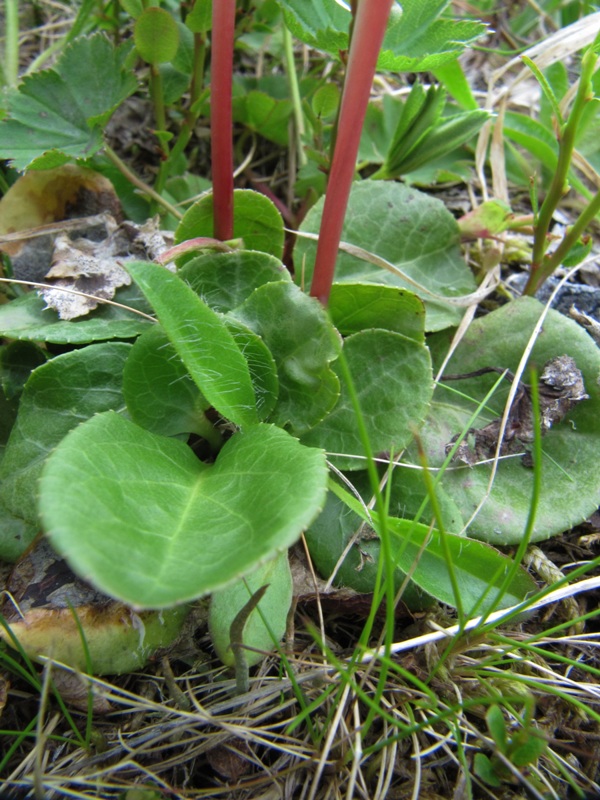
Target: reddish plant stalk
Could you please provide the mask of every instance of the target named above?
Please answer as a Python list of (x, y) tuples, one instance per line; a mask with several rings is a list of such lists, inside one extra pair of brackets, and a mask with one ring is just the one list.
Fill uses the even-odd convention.
[(342, 95), (334, 154), (332, 160), (319, 235), (314, 272), (310, 294), (320, 300), (323, 305), (327, 305), (333, 280), (336, 260), (350, 191), (354, 176), (360, 138), (378, 58), (393, 0), (358, 0), (356, 14), (353, 24), (345, 81)]
[(233, 239), (233, 187), (232, 94), (232, 81), (236, 0), (217, 0), (213, 2), (212, 19), (211, 68), (211, 139), (214, 236), (221, 241)]

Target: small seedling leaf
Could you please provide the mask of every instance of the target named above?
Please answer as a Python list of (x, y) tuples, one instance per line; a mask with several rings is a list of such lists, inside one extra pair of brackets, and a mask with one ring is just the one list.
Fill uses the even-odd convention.
[(76, 573), (91, 581), (99, 590), (137, 607), (161, 608), (196, 598), (214, 591), (250, 572), (253, 568), (292, 545), (322, 507), (326, 491), (327, 471), (323, 451), (305, 447), (279, 427), (261, 424), (231, 436), (211, 466), (198, 460), (186, 444), (147, 432), (111, 411), (92, 418), (69, 433), (47, 460), (40, 483), (40, 507), (43, 524), (54, 548), (63, 555)]
[(506, 723), (502, 710), (498, 705), (491, 705), (486, 714), (486, 722), (489, 731), (494, 741), (500, 752), (506, 755), (507, 751), (508, 741)]

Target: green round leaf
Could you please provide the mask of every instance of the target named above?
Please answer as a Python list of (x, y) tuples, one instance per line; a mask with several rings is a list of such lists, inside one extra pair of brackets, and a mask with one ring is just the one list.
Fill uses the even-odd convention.
[(277, 258), (266, 253), (242, 250), (229, 253), (206, 253), (196, 257), (186, 263), (178, 273), (209, 306), (216, 311), (227, 312), (242, 304), (257, 287), (272, 281), (291, 281), (290, 274)]
[[(234, 190), (234, 238), (243, 240), (245, 248), (271, 254), (280, 260), (283, 253), (284, 232), (282, 218), (274, 204), (262, 194), (251, 190)], [(212, 194), (206, 194), (201, 198), (186, 212), (175, 233), (175, 244), (197, 237), (213, 237), (213, 201)], [(179, 266), (189, 260), (189, 256), (178, 260)]]
[(112, 412), (97, 415), (71, 432), (47, 460), (40, 483), (40, 509), (44, 528), (54, 548), (64, 556), (76, 573), (93, 583), (99, 590), (137, 607), (160, 608), (190, 600), (222, 588), (293, 544), (323, 506), (326, 492), (327, 470), (323, 451), (305, 447), (279, 427), (261, 424), (236, 434), (226, 443), (212, 466), (201, 462), (184, 443), (150, 433)]
[(45, 459), (71, 429), (95, 414), (110, 409), (121, 410), (124, 406), (121, 388), (123, 367), (132, 345), (122, 343), (106, 343), (93, 345), (55, 357), (33, 371), (25, 387), (21, 400), (17, 419), (11, 433), (0, 469), (0, 501), (15, 516), (32, 523), (37, 523), (37, 482)]
[[(459, 247), (459, 229), (455, 219), (439, 200), (402, 184), (382, 181), (363, 181), (353, 185), (341, 237), (343, 241), (357, 246), (386, 260), (429, 291), (439, 295), (451, 297), (469, 294), (476, 288), (472, 274), (465, 262)], [(367, 282), (404, 288), (419, 295), (426, 305), (426, 331), (439, 330), (458, 323), (463, 315), (463, 310), (434, 299), (394, 273), (340, 250), (336, 264), (335, 282), (361, 283)], [(295, 263), (304, 265), (303, 279), (308, 285), (312, 279), (317, 242), (299, 237), (294, 252)], [(318, 234), (325, 198), (321, 198), (310, 211), (301, 225), (301, 231)]]
[(157, 64), (171, 61), (175, 57), (179, 44), (179, 33), (176, 22), (167, 11), (155, 6), (145, 9), (136, 21), (134, 29), (134, 39), (136, 48), (141, 58), (149, 64)]
[(279, 382), (279, 398), (270, 420), (298, 434), (305, 432), (320, 421), (334, 407), (339, 395), (339, 382), (330, 365), (339, 352), (340, 340), (320, 303), (306, 295), (290, 281), (268, 282), (255, 290), (244, 303), (232, 311), (231, 316), (245, 324), (262, 338), (272, 354), (277, 366)]
[[(344, 343), (344, 351), (360, 403), (372, 449), (376, 453), (393, 451), (397, 452), (412, 440), (414, 430), (418, 429), (427, 412), (432, 393), (431, 357), (427, 348), (397, 333), (376, 329), (361, 332), (347, 338)], [(341, 469), (354, 470), (365, 468), (365, 454), (357, 428), (355, 415), (346, 386), (342, 379), (342, 394), (333, 411), (319, 424), (301, 438), (304, 443), (325, 448), (329, 453), (342, 454), (331, 457), (332, 462)]]
[[(589, 335), (573, 321), (554, 311), (550, 311), (534, 347), (531, 359), (540, 372), (547, 360), (566, 354), (573, 358), (583, 377), (589, 399), (580, 403), (568, 413), (563, 421), (553, 426), (542, 439), (542, 483), (532, 540), (538, 541), (564, 531), (586, 519), (600, 504), (600, 473), (598, 469), (598, 444), (600, 437), (600, 351)], [(444, 474), (443, 486), (458, 504), (465, 519), (469, 519), (484, 497), (486, 501), (467, 530), (468, 535), (498, 544), (516, 544), (522, 539), (529, 513), (533, 489), (533, 472), (518, 456), (502, 460), (499, 464), (491, 493), (487, 496), (491, 465), (483, 464), (470, 467), (455, 462)], [(515, 370), (544, 307), (533, 298), (523, 297), (473, 322), (447, 367), (446, 374), (460, 374), (488, 367)], [(421, 435), (431, 467), (440, 467), (445, 458), (445, 446), (464, 429), (477, 406), (498, 378), (498, 374), (438, 384), (430, 414)], [(504, 381), (472, 427), (480, 429), (502, 414), (509, 387), (508, 381)], [(449, 335), (439, 335), (436, 349), (443, 355), (449, 343)]]

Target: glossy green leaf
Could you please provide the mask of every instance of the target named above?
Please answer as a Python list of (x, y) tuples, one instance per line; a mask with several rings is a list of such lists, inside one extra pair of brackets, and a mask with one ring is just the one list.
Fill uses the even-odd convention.
[(254, 567), (289, 547), (319, 511), (325, 499), (327, 471), (323, 452), (302, 446), (281, 428), (260, 424), (231, 436), (211, 466), (200, 461), (184, 443), (147, 432), (110, 411), (92, 418), (71, 432), (48, 459), (40, 483), (40, 507), (44, 528), (54, 548), (66, 558), (73, 569), (102, 591), (137, 607), (164, 607), (208, 594), (249, 573)]
[(227, 312), (242, 304), (254, 290), (265, 283), (276, 281), (292, 281), (289, 272), (276, 257), (256, 251), (236, 251), (229, 253), (206, 253), (198, 256), (187, 262), (179, 271), (180, 276), (214, 311)]
[[(459, 230), (455, 219), (439, 200), (396, 182), (364, 181), (353, 185), (341, 239), (385, 259), (430, 292), (449, 297), (471, 293), (475, 290), (475, 281), (459, 249)], [(426, 330), (438, 330), (458, 323), (463, 313), (462, 309), (445, 304), (408, 283), (394, 273), (340, 250), (337, 258), (335, 281), (348, 283), (366, 282), (395, 286), (416, 292), (426, 304)], [(304, 264), (306, 285), (310, 283), (313, 274), (316, 245), (314, 241), (299, 237), (294, 252), (295, 264)], [(324, 201), (322, 197), (308, 214), (301, 226), (301, 231), (318, 234)]]
[[(284, 236), (282, 218), (273, 203), (263, 195), (250, 190), (234, 190), (234, 238), (243, 240), (245, 248), (271, 254), (280, 260), (282, 256)], [(213, 201), (212, 194), (206, 194), (195, 203), (185, 214), (175, 233), (175, 244), (197, 237), (213, 237)], [(190, 258), (183, 257), (178, 262), (179, 267)]]
[[(550, 311), (534, 347), (531, 360), (540, 370), (548, 360), (565, 354), (571, 356), (583, 374), (586, 391), (590, 398), (574, 407), (562, 422), (553, 426), (542, 439), (542, 478), (538, 509), (532, 535), (533, 541), (543, 540), (570, 528), (586, 519), (600, 505), (600, 473), (597, 468), (600, 427), (600, 350), (583, 328), (555, 311)], [(491, 467), (488, 463), (470, 467), (457, 463), (443, 475), (443, 487), (453, 496), (467, 520), (485, 498), (484, 504), (466, 532), (471, 536), (501, 545), (517, 544), (523, 535), (530, 508), (533, 489), (533, 473), (517, 456), (500, 461), (491, 493), (487, 496)], [(533, 298), (523, 297), (473, 322), (448, 365), (446, 374), (461, 374), (487, 367), (515, 370), (544, 307)], [(421, 433), (430, 467), (440, 467), (445, 458), (445, 446), (465, 429), (469, 419), (498, 376), (484, 375), (480, 377), (438, 384), (429, 417)], [(481, 428), (502, 414), (509, 387), (508, 381), (504, 381), (472, 427)], [(447, 351), (450, 335), (440, 334), (435, 344), (441, 358)], [(522, 379), (527, 383), (529, 379), (527, 373)]]
[(341, 345), (339, 335), (330, 322), (324, 309), (314, 298), (310, 298), (291, 282), (285, 280), (264, 284), (255, 290), (244, 303), (233, 310), (230, 315), (245, 324), (262, 338), (272, 354), (277, 366), (279, 385), (279, 398), (270, 420), (298, 435), (318, 423), (334, 407), (339, 395), (339, 382), (330, 365), (337, 356)]
[(109, 409), (121, 410), (125, 407), (121, 390), (123, 366), (132, 346), (124, 343), (107, 343), (93, 345), (58, 356), (34, 370), (26, 385), (22, 396), (17, 419), (10, 436), (0, 470), (0, 500), (12, 514), (33, 524), (37, 519), (36, 500), (38, 479), (46, 457), (72, 428), (97, 413)]
[(422, 302), (415, 294), (400, 288), (369, 283), (339, 283), (332, 286), (328, 308), (332, 321), (341, 334), (345, 336), (370, 328), (380, 328), (400, 333), (416, 342), (423, 343), (424, 335), (425, 310)]
[(70, 158), (89, 158), (103, 146), (102, 129), (117, 106), (137, 88), (135, 77), (123, 69), (123, 53), (115, 49), (104, 35), (97, 34), (90, 37), (81, 37), (68, 46), (53, 69), (35, 73), (24, 78), (18, 89), (13, 91), (8, 101), (9, 117), (0, 122), (0, 158), (10, 159), (18, 170), (32, 165), (37, 168), (49, 168), (63, 163)]
[(134, 38), (136, 49), (143, 60), (152, 65), (171, 61), (176, 55), (179, 43), (179, 34), (176, 22), (167, 10), (155, 6), (150, 6), (143, 11), (136, 21), (134, 29)]
[[(243, 634), (243, 645), (260, 651), (271, 652), (286, 632), (287, 618), (293, 597), (293, 581), (286, 551), (271, 561), (255, 570), (243, 580), (213, 594), (210, 601), (209, 628), (213, 645), (220, 659), (228, 666), (234, 666), (235, 660), (231, 645), (231, 626), (236, 616), (255, 592), (265, 585), (268, 587), (257, 608), (252, 611), (244, 627)], [(249, 650), (245, 652), (245, 660), (248, 666), (259, 663), (263, 657), (262, 653)], [(259, 610), (267, 621), (268, 627), (263, 623)]]
[[(433, 69), (456, 58), (468, 44), (486, 33), (485, 24), (465, 20), (459, 21), (438, 18), (448, 3), (443, 0), (404, 0), (401, 8), (394, 4), (378, 63), (378, 69), (398, 71), (423, 71)], [(337, 58), (340, 52), (348, 49), (349, 10), (334, 0), (318, 0), (308, 3), (303, 0), (277, 0), (283, 10), (286, 23), (293, 35), (311, 46)]]
[(128, 262), (126, 267), (155, 310), (160, 321), (171, 342), (204, 396), (224, 417), (239, 425), (251, 424), (257, 421), (256, 400), (247, 363), (222, 319), (213, 311), (178, 277), (163, 267), (151, 263), (139, 262)]
[[(432, 378), (429, 351), (425, 346), (394, 332), (376, 329), (359, 332), (344, 341), (344, 352), (361, 407), (371, 446), (375, 453), (398, 451), (409, 443), (427, 413), (432, 393)], [(355, 415), (345, 383), (340, 377), (342, 388), (341, 397), (332, 412), (319, 424), (301, 438), (306, 444), (322, 447), (328, 452), (333, 463), (340, 469), (356, 470), (365, 468), (365, 454), (357, 427)]]

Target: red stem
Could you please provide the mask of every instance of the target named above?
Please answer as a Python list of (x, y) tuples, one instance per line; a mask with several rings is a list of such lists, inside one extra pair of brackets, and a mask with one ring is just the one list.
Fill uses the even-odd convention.
[(350, 191), (354, 176), (360, 138), (378, 58), (393, 0), (358, 0), (350, 45), (347, 70), (341, 102), (336, 141), (325, 199), (316, 256), (314, 273), (310, 294), (320, 300), (323, 305), (327, 304), (333, 280), (336, 260)]
[(236, 5), (235, 0), (217, 0), (213, 2), (212, 21), (211, 74), (211, 138), (214, 228), (214, 237), (222, 241), (233, 239), (233, 152), (232, 129), (232, 83), (235, 17)]

